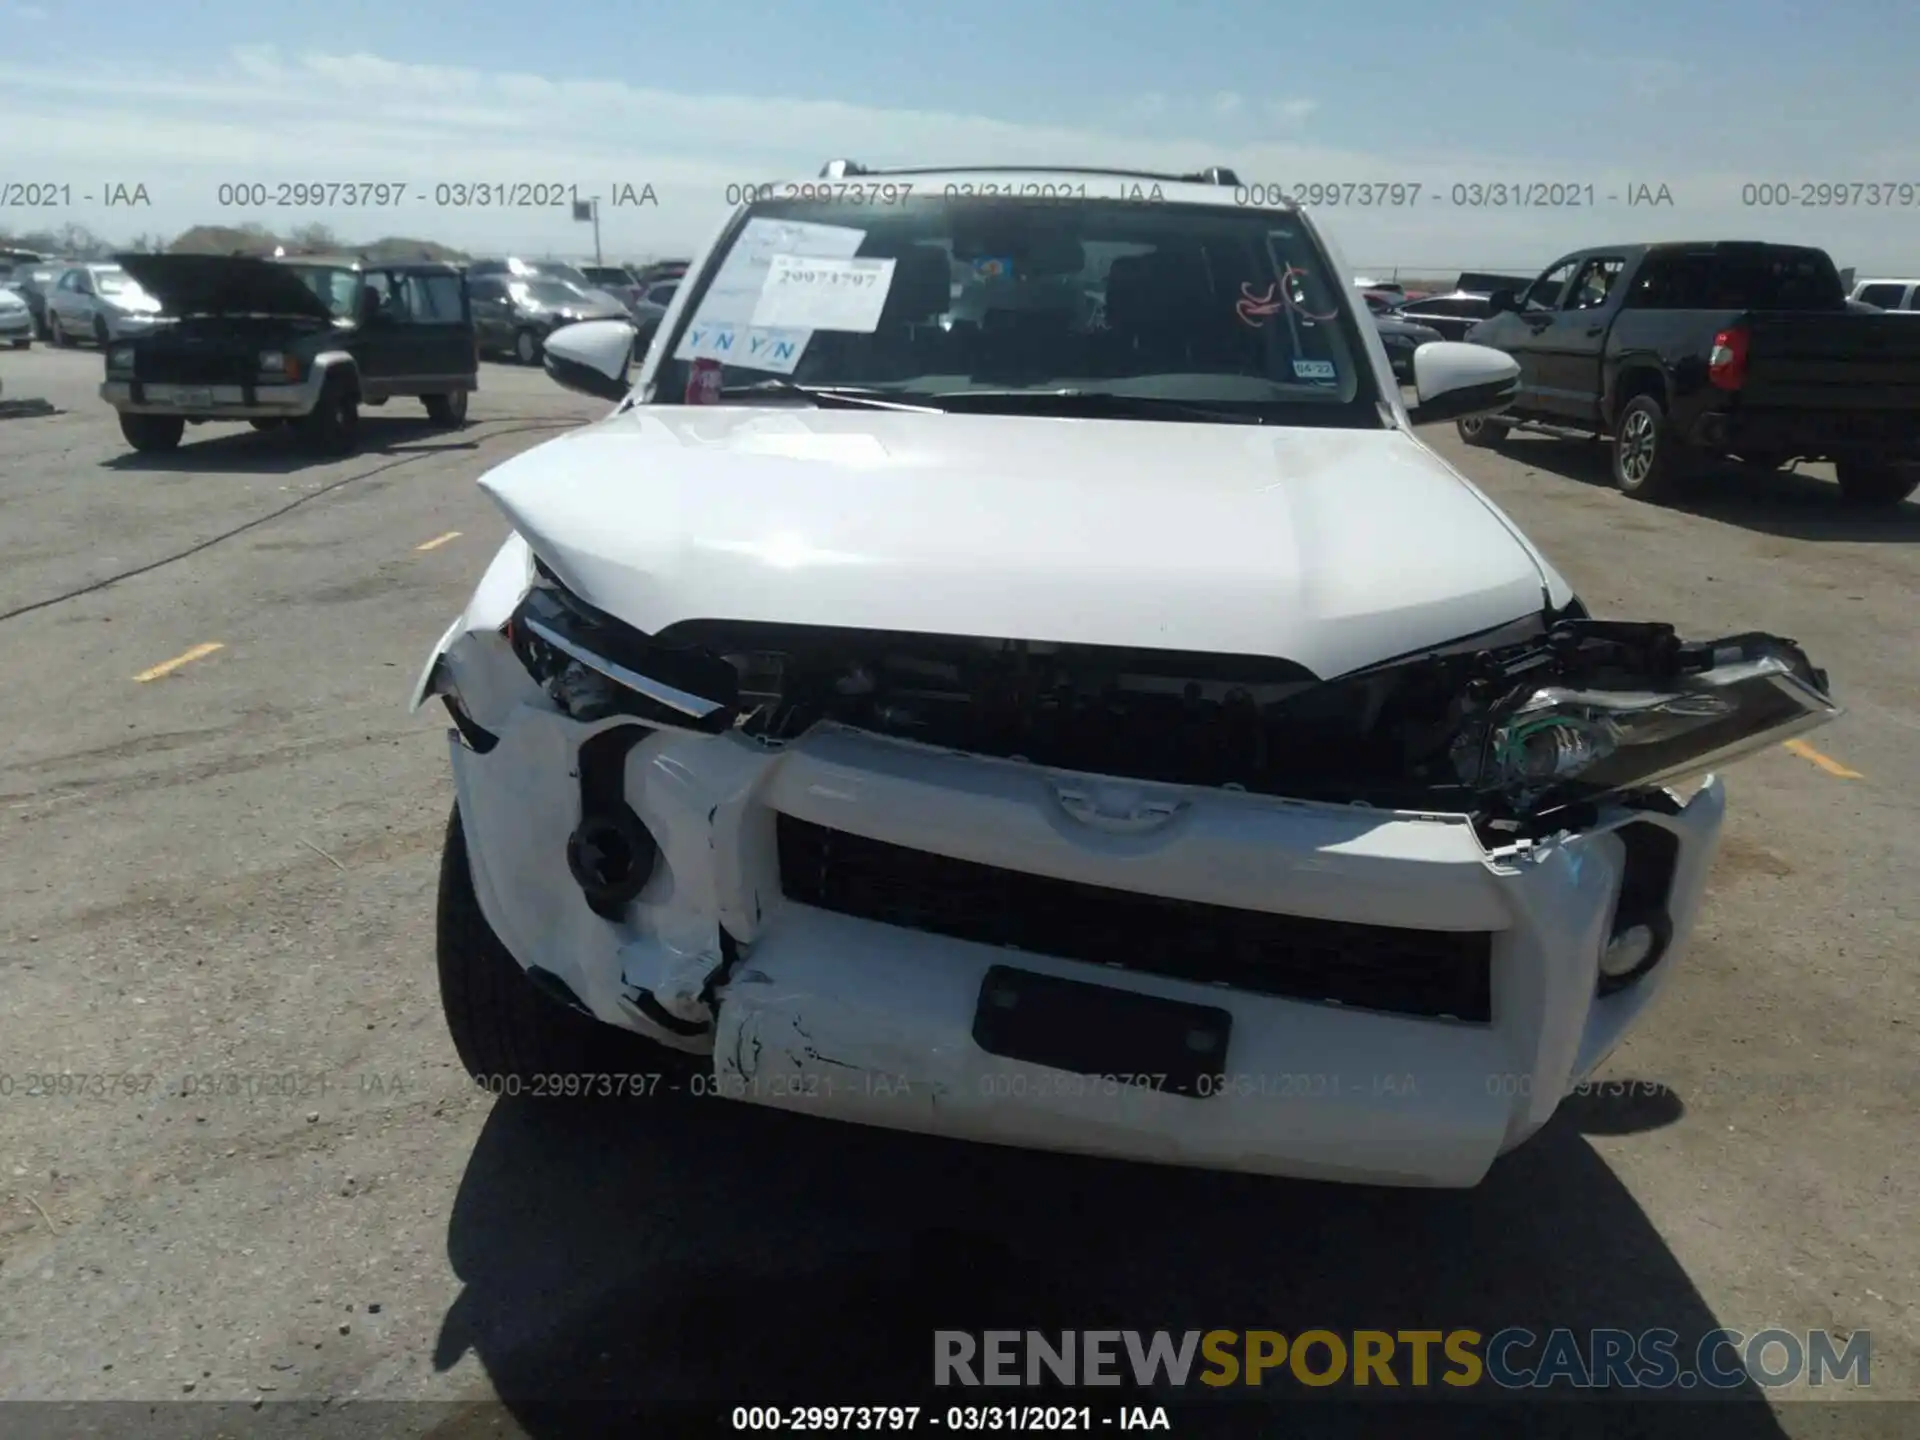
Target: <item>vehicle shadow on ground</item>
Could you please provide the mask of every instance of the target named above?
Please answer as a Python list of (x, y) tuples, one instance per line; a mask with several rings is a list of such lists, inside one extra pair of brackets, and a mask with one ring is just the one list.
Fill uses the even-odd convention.
[[(1582, 1125), (1610, 1135), (1672, 1123), (1682, 1111), (1673, 1093), (1651, 1085), (1577, 1095), (1538, 1138), (1500, 1162), (1479, 1189), (1459, 1192), (1336, 1186), (1058, 1156), (892, 1133), (705, 1099), (645, 1100), (574, 1114), (531, 1100), (498, 1102), (472, 1155), (449, 1222), (449, 1258), (465, 1288), (445, 1317), (433, 1364), (443, 1371), (473, 1352), (517, 1425), (542, 1440), (671, 1411), (682, 1433), (718, 1432), (734, 1404), (925, 1402), (933, 1395), (933, 1331), (988, 1329), (1451, 1329), (1673, 1329), (1683, 1363), (1718, 1322), (1643, 1212), (1580, 1133)], [(1783, 1436), (1756, 1389), (1744, 1387), (1686, 1407), (1688, 1436)], [(1563, 1403), (1527, 1409), (1526, 1434), (1639, 1435), (1614, 1405)], [(1186, 1400), (1253, 1399), (1286, 1412), (1289, 1435), (1324, 1433), (1301, 1428), (1313, 1393), (1280, 1379), (1263, 1390), (1188, 1388)], [(1489, 1435), (1503, 1396), (1493, 1403), (1446, 1406), (1467, 1434)], [(950, 1392), (958, 1403), (1044, 1399), (1029, 1391)], [(1172, 1397), (1106, 1390), (1075, 1397), (1148, 1403)]]
[(321, 454), (304, 447), (299, 436), (286, 428), (260, 432), (250, 428), (202, 427), (205, 438), (197, 439), (191, 426), (178, 449), (168, 452), (126, 451), (101, 462), (109, 470), (170, 473), (288, 474), (305, 469), (345, 463), (371, 456), (389, 456), (422, 450), (478, 450), (479, 441), (433, 424), (423, 416), (386, 416), (376, 412), (361, 414), (358, 440), (353, 453), (343, 456)]
[[(1920, 543), (1920, 496), (1890, 510), (1859, 513), (1842, 505), (1837, 486), (1829, 480), (1789, 470), (1766, 471), (1729, 460), (1697, 478), (1689, 493), (1666, 507), (1778, 537), (1809, 541), (1889, 543)], [(1590, 485), (1612, 490), (1611, 450), (1608, 444), (1533, 435), (1516, 435), (1507, 441), (1502, 451), (1518, 464)]]

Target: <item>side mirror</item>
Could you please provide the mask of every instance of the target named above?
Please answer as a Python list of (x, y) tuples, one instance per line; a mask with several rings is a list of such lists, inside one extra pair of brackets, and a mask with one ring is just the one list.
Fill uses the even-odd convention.
[(1485, 346), (1460, 342), (1430, 342), (1415, 349), (1412, 364), (1417, 401), (1408, 411), (1414, 425), (1498, 414), (1510, 406), (1519, 395), (1520, 368), (1505, 352)]
[(1518, 311), (1518, 303), (1515, 292), (1510, 289), (1500, 289), (1493, 292), (1488, 298), (1489, 313), (1493, 315)]
[(544, 368), (555, 382), (570, 390), (615, 402), (624, 398), (631, 387), (627, 373), (635, 348), (636, 326), (622, 320), (593, 320), (563, 326), (548, 334), (544, 344)]

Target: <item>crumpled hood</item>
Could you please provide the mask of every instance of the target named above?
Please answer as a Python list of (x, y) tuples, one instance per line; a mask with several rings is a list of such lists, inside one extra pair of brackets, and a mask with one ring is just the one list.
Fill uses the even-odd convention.
[(1549, 572), (1503, 514), (1435, 455), (1403, 432), (862, 411), (640, 406), (547, 443), (498, 466), (480, 481), (533, 549), (580, 598), (650, 634), (696, 617), (1281, 657), (1327, 677), (1507, 623), (1543, 609)]

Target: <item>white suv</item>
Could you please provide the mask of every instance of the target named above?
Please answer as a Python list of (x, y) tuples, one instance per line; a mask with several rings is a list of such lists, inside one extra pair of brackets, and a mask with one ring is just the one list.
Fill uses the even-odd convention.
[(463, 1063), (496, 1091), (606, 1095), (714, 1094), (914, 1131), (1171, 1163), (1385, 1184), (1472, 1186), (1608, 1054), (1679, 963), (1722, 821), (1723, 787), (1710, 777), (1685, 800), (1661, 786), (1829, 719), (1826, 679), (1791, 642), (1755, 634), (1686, 645), (1663, 624), (1597, 623), (1506, 516), (1416, 436), (1411, 423), (1498, 411), (1518, 383), (1510, 360), (1475, 345), (1421, 346), (1411, 416), (1343, 262), (1304, 213), (1236, 204), (1233, 178), (1010, 171), (869, 172), (843, 164), (738, 210), (691, 272), (628, 394), (629, 327), (602, 321), (555, 332), (546, 365), (568, 385), (623, 400), (607, 418), (509, 460), (481, 480), (514, 531), (429, 660), (413, 700), (445, 698), (457, 798), (442, 869), (438, 961), (447, 1017)]

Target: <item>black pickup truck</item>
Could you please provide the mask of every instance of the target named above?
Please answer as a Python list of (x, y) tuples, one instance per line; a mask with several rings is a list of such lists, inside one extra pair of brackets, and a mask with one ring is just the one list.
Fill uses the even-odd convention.
[(1494, 312), (1465, 337), (1508, 353), (1521, 367), (1520, 397), (1509, 411), (1495, 418), (1458, 422), (1467, 444), (1497, 446), (1516, 423), (1612, 436), (1614, 483), (1626, 494), (1653, 501), (1673, 496), (1705, 462), (1732, 457), (1771, 469), (1795, 459), (1833, 461), (1844, 500), (1863, 506), (1896, 506), (1920, 486), (1920, 326), (1911, 317), (1867, 312), (1848, 303), (1838, 272), (1824, 250), (1739, 241), (1598, 247), (1562, 257), (1519, 294), (1500, 290), (1490, 298)]

